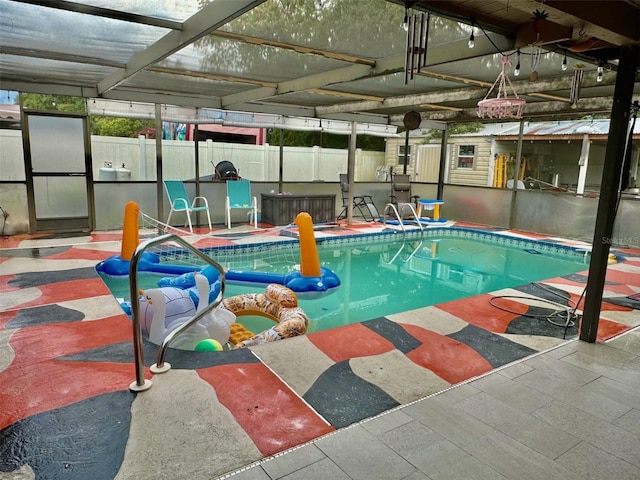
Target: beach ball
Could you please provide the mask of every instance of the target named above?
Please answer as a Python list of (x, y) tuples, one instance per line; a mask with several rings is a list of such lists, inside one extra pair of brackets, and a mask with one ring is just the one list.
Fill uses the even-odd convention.
[(223, 347), (221, 343), (216, 340), (212, 339), (204, 339), (197, 343), (194, 349), (196, 351), (222, 351)]

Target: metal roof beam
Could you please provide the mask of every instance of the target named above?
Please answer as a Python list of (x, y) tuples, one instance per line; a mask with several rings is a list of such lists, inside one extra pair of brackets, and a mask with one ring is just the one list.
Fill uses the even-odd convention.
[[(608, 113), (612, 110), (613, 100), (611, 97), (594, 97), (592, 98), (580, 99), (576, 110), (571, 109), (566, 102), (539, 102), (526, 104), (523, 118), (552, 117), (567, 115), (571, 115), (575, 117), (578, 113), (583, 114)], [(456, 121), (480, 121), (477, 108), (465, 108), (458, 112), (449, 110), (445, 111), (427, 112), (421, 112), (422, 120), (439, 120), (451, 122)], [(403, 115), (391, 115), (390, 120), (394, 125), (402, 121)], [(485, 122), (493, 122), (509, 120), (510, 119), (481, 119)]]
[[(328, 86), (402, 71), (405, 66), (405, 55), (395, 56), (376, 60), (376, 64), (372, 66), (357, 64), (323, 73), (279, 83), (275, 89), (259, 88), (225, 96), (220, 99), (224, 108), (237, 109), (239, 104), (285, 94), (316, 89)], [(513, 40), (498, 36), (492, 37), (493, 43), (484, 36), (479, 36), (475, 49), (468, 49), (467, 40), (463, 40), (434, 46), (429, 49), (428, 56), (428, 65), (436, 65), (448, 62), (455, 58), (457, 61), (479, 57), (489, 54), (496, 53), (496, 45), (500, 48), (508, 48), (513, 45)]]
[(118, 68), (125, 68), (122, 63), (112, 61), (101, 58), (64, 53), (41, 50), (0, 45), (0, 54), (12, 55), (21, 57), (34, 58), (58, 61), (104, 66)]
[(188, 45), (260, 4), (266, 0), (218, 0), (208, 4), (183, 23), (182, 31), (174, 31), (170, 32), (145, 50), (134, 54), (124, 69), (116, 71), (107, 77), (98, 84), (98, 91), (102, 95), (115, 87), (148, 66), (165, 58)]
[(134, 23), (142, 24), (164, 28), (175, 30), (182, 30), (182, 22), (174, 21), (143, 15), (111, 9), (94, 6), (81, 3), (62, 0), (14, 0), (18, 2), (80, 13)]
[[(319, 114), (332, 114), (361, 111), (376, 110), (388, 108), (410, 107), (417, 105), (429, 104), (435, 108), (440, 104), (472, 100), (483, 98), (492, 84), (488, 82), (477, 81), (466, 78), (454, 78), (450, 76), (433, 73), (434, 77), (467, 84), (484, 85), (476, 87), (466, 87), (457, 89), (441, 90), (428, 93), (387, 98), (382, 101), (372, 101), (350, 102), (328, 106), (320, 106), (315, 108)], [(564, 75), (533, 81), (526, 80), (512, 83), (518, 95), (524, 95), (551, 100), (569, 103), (569, 98), (540, 92), (551, 91), (570, 90), (573, 75)], [(615, 73), (608, 73), (603, 76), (603, 81), (599, 82), (594, 78), (585, 77), (582, 82), (583, 88), (612, 85), (615, 81)], [(427, 70), (420, 73), (427, 76), (432, 76)]]
[(219, 37), (233, 40), (252, 45), (267, 46), (283, 50), (288, 50), (303, 54), (311, 54), (325, 57), (330, 59), (343, 61), (351, 63), (370, 65), (375, 65), (375, 60), (373, 59), (315, 48), (289, 43), (282, 42), (270, 39), (256, 37), (220, 30), (216, 30), (210, 34)]

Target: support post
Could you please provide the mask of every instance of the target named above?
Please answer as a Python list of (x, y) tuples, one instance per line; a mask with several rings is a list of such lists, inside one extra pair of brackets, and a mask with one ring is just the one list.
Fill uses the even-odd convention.
[(519, 176), (520, 162), (522, 154), (522, 150), (524, 127), (524, 119), (521, 118), (519, 128), (518, 141), (516, 151), (516, 155), (514, 167), (514, 174), (513, 183), (511, 191), (510, 213), (509, 220), (509, 227), (510, 229), (514, 228), (516, 213), (517, 191), (517, 180)]
[(279, 167), (278, 188), (278, 192), (283, 194), (283, 177), (284, 145), (284, 133), (283, 129), (280, 129), (279, 134)]
[(445, 176), (447, 155), (448, 135), (448, 123), (442, 131), (440, 157), (438, 177), (437, 194), (437, 199), (443, 200), (443, 196), (444, 180)]
[(157, 186), (156, 190), (157, 200), (157, 218), (160, 219), (164, 218), (164, 194), (163, 179), (162, 146), (162, 113), (161, 104), (155, 103), (155, 129), (156, 133), (155, 137), (156, 151), (156, 178)]
[(407, 167), (410, 160), (410, 156), (408, 151), (409, 149), (409, 134), (410, 130), (407, 128), (405, 135), (405, 154), (403, 170), (403, 174), (407, 174)]
[(577, 189), (576, 193), (583, 196), (585, 187), (587, 173), (590, 145), (591, 142), (588, 134), (585, 134), (583, 137), (581, 149), (581, 154), (578, 162), (580, 167), (579, 172), (577, 185)]
[(631, 47), (621, 47), (612, 107), (610, 126), (605, 156), (592, 249), (592, 254), (587, 282), (584, 308), (579, 339), (594, 344), (596, 340), (607, 266), (618, 199), (623, 162), (633, 94), (635, 75), (639, 64), (640, 46), (636, 45)]
[(349, 183), (348, 189), (347, 214), (347, 225), (352, 225), (354, 188), (353, 188), (355, 176), (355, 159), (357, 140), (357, 123), (352, 121), (352, 128), (349, 140), (348, 159), (347, 171)]

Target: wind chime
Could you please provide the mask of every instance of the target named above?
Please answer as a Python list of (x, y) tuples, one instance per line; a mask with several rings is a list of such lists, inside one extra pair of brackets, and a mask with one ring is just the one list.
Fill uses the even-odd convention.
[(574, 74), (572, 79), (569, 99), (571, 108), (576, 109), (580, 94), (582, 79), (583, 79), (585, 66), (581, 64), (577, 64), (573, 66), (574, 70)]
[(413, 80), (415, 74), (419, 73), (421, 68), (426, 66), (426, 58), (428, 37), (429, 25), (429, 13), (418, 13), (410, 15), (408, 6), (405, 7), (404, 27), (407, 33), (406, 40), (405, 70), (404, 79), (404, 84), (408, 83), (410, 79)]
[[(510, 58), (506, 55), (502, 55), (501, 61), (502, 65), (501, 71), (496, 80), (487, 94), (484, 99), (478, 102), (478, 116), (481, 118), (494, 118), (498, 119), (509, 118), (521, 118), (524, 112), (525, 100), (518, 97), (506, 72), (507, 67), (511, 65)], [(498, 85), (497, 98), (489, 98), (496, 85)], [(507, 82), (513, 93), (513, 97), (508, 97), (507, 86)]]

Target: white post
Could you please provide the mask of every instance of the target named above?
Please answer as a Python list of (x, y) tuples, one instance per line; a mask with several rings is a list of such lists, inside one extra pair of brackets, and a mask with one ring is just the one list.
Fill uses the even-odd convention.
[(262, 158), (262, 174), (261, 181), (271, 181), (271, 165), (269, 153), (270, 151), (270, 144), (265, 142), (262, 146), (262, 150), (261, 154)]
[(586, 181), (587, 170), (590, 145), (589, 134), (584, 134), (582, 142), (582, 147), (580, 157), (578, 163), (580, 167), (579, 172), (577, 188), (577, 195), (583, 195)]
[(312, 154), (311, 156), (313, 164), (312, 167), (313, 174), (312, 176), (312, 180), (321, 180), (320, 173), (320, 147), (316, 145), (312, 147)]
[(139, 172), (139, 180), (147, 180), (146, 171), (146, 138), (143, 134), (138, 136), (139, 144), (139, 164), (138, 168)]

